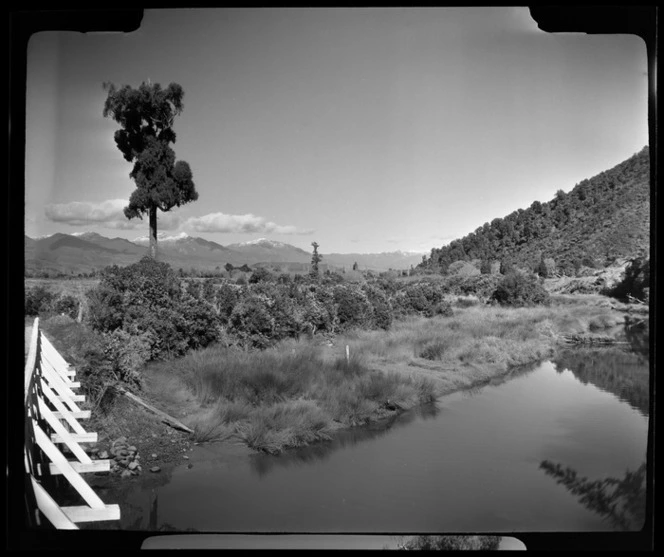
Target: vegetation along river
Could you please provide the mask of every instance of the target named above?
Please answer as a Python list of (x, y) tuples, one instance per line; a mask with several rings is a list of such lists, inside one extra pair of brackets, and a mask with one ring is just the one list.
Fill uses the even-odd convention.
[(555, 360), (516, 370), (500, 382), (442, 397), (433, 404), (413, 410), (384, 423), (342, 432), (331, 442), (289, 451), (277, 456), (253, 453), (244, 447), (224, 443), (199, 446), (191, 453), (189, 463), (131, 486), (121, 495), (122, 521), (113, 528), (221, 532), (418, 532), (535, 531), (580, 532), (641, 529), (645, 508), (645, 464), (647, 451), (649, 374), (647, 338), (631, 332), (632, 351), (620, 348), (572, 349), (561, 352)]

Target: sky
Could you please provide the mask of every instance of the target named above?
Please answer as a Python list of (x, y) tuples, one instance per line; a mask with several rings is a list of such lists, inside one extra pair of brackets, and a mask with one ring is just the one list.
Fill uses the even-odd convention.
[(129, 176), (132, 165), (123, 158), (112, 137), (120, 125), (102, 115), (105, 82), (137, 87), (144, 81), (180, 84), (184, 90), (184, 110), (174, 121), (176, 158), (190, 163), (199, 200), (159, 215), (158, 230), (167, 237), (185, 233), (226, 245), (265, 237), (309, 250), (315, 240), (321, 253), (429, 252), (537, 200), (544, 202), (632, 156), (648, 144), (646, 45), (635, 35), (550, 34), (539, 30), (526, 7), (414, 8), (240, 8), (146, 10), (139, 30), (129, 33), (39, 32), (28, 43), (26, 110), (25, 234), (34, 238), (60, 232), (69, 234), (90, 231), (131, 240), (148, 234), (148, 218), (127, 220), (121, 212), (135, 187)]

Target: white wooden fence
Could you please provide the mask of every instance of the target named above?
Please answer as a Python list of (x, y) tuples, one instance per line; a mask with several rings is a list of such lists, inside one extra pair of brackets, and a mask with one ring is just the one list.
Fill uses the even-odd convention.
[[(74, 392), (81, 384), (75, 381), (75, 372), (40, 331), (38, 317), (33, 325), (25, 369), (25, 440), (24, 449), (26, 473), (26, 503), (31, 524), (41, 525), (43, 516), (57, 529), (78, 529), (77, 523), (95, 521), (119, 520), (121, 510), (117, 504), (105, 505), (80, 474), (110, 470), (110, 460), (92, 460), (79, 443), (93, 443), (97, 441), (97, 434), (87, 432), (78, 420), (90, 417), (90, 411), (81, 410), (76, 403), (85, 401), (85, 397)], [(84, 504), (77, 506), (60, 506), (56, 501), (54, 476), (64, 476), (80, 496)], [(65, 445), (74, 460), (69, 460), (58, 447)]]

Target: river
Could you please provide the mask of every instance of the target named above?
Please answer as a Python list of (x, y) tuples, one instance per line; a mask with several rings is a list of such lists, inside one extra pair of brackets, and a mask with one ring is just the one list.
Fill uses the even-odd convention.
[[(646, 350), (629, 351), (616, 348), (563, 350), (556, 359), (513, 371), (506, 379), (469, 391), (455, 393), (390, 420), (339, 434), (333, 441), (273, 456), (219, 443), (195, 447), (187, 464), (175, 468), (167, 475), (134, 485), (121, 496), (122, 519), (116, 528), (213, 532), (405, 533), (470, 532), (593, 532), (640, 529), (645, 505), (643, 486), (647, 446), (649, 368)], [(623, 489), (624, 512), (606, 511), (616, 489)]]

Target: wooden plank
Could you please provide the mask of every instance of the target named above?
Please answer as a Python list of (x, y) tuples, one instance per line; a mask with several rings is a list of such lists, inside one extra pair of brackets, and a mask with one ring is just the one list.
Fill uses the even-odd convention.
[(53, 463), (59, 467), (63, 474), (90, 507), (100, 509), (105, 508), (105, 504), (85, 481), (73, 468), (67, 460), (38, 425), (34, 423), (35, 438), (39, 446)]
[(71, 390), (69, 385), (64, 381), (62, 379), (53, 368), (51, 364), (42, 360), (41, 373), (42, 371), (42, 377), (46, 379), (53, 388), (60, 396), (72, 398), (77, 395)]
[(66, 435), (56, 434), (51, 434), (51, 440), (55, 443), (60, 443), (70, 445), (70, 441), (77, 443), (96, 443), (98, 440), (98, 434), (95, 432), (87, 432), (83, 434), (66, 432), (65, 431)]
[[(111, 466), (110, 465), (111, 461), (107, 458), (102, 460), (94, 460), (89, 464), (76, 461), (68, 461), (74, 470), (80, 474), (85, 473), (106, 472), (110, 471)], [(49, 468), (51, 474), (56, 475), (63, 474), (56, 464), (50, 463)]]
[(192, 434), (195, 432), (174, 418), (162, 411), (145, 402), (135, 395), (125, 390), (124, 388), (116, 386), (115, 389), (132, 400), (140, 404), (152, 412), (158, 415), (165, 422), (172, 427), (179, 429)]
[(53, 415), (51, 411), (41, 399), (39, 401), (40, 411), (42, 415), (53, 429), (57, 433), (51, 436), (58, 439), (51, 439), (55, 442), (64, 443), (78, 459), (81, 462), (90, 463), (91, 459), (80, 446), (78, 440), (74, 437), (81, 434), (73, 434), (67, 431), (63, 425)]
[(53, 358), (46, 353), (42, 352), (42, 364), (46, 363), (58, 376), (64, 383), (71, 388), (73, 383), (71, 375), (65, 372)]
[(69, 369), (69, 364), (62, 356), (53, 345), (47, 337), (42, 334), (42, 339), (43, 349), (46, 354), (50, 355), (56, 364), (63, 369)]
[[(91, 410), (82, 410), (77, 412), (72, 412), (68, 411), (67, 413), (76, 419), (89, 419), (91, 416)], [(59, 419), (63, 419), (64, 417), (60, 412), (56, 411), (52, 414)]]
[(93, 509), (87, 506), (76, 506), (62, 507), (62, 511), (72, 522), (76, 523), (98, 521), (120, 520), (120, 507), (116, 504), (109, 504), (111, 505), (106, 505), (104, 509)]
[[(84, 402), (86, 399), (85, 395), (75, 395), (72, 397), (68, 397), (58, 396), (57, 399), (66, 403), (71, 407), (74, 402)], [(81, 410), (76, 405), (76, 408), (71, 410), (74, 412), (80, 412)]]
[(32, 485), (38, 508), (55, 528), (61, 530), (79, 530), (78, 526), (67, 515), (52, 498), (44, 488), (31, 476)]
[(31, 390), (31, 385), (34, 381), (34, 375), (35, 365), (37, 361), (38, 353), (39, 331), (39, 318), (37, 317), (34, 321), (31, 335), (30, 346), (24, 372), (24, 401), (27, 401), (27, 399)]
[(68, 410), (62, 401), (58, 400), (56, 396), (44, 381), (42, 384), (42, 392), (46, 397), (55, 407), (58, 410), (57, 417), (53, 411), (54, 417), (65, 420), (75, 433), (84, 434), (85, 430)]

